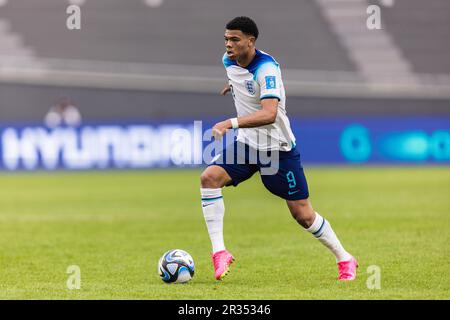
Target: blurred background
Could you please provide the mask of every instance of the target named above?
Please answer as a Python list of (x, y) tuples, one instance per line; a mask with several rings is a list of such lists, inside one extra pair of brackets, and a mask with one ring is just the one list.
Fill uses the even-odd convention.
[[(276, 2), (265, 0), (242, 1), (174, 0), (0, 0), (0, 170), (145, 168), (199, 165), (201, 134), (216, 122), (235, 115), (232, 98), (218, 95), (227, 80), (221, 60), (224, 51), (223, 34), (225, 24), (235, 16), (248, 15), (256, 21), (261, 32), (256, 47), (274, 56), (280, 63), (287, 95), (287, 108), (304, 162), (308, 164), (450, 164), (450, 0), (284, 0)], [(80, 10), (79, 30), (67, 28), (77, 10), (69, 5), (76, 5)], [(191, 140), (175, 139), (172, 133), (179, 128), (191, 133)], [(203, 121), (200, 128), (194, 120)], [(372, 28), (378, 21), (380, 28)]]

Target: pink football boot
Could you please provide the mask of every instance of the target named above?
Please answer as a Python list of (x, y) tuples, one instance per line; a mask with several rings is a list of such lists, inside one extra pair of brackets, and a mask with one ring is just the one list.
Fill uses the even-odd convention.
[(226, 250), (221, 250), (223, 251), (219, 251), (212, 255), (213, 264), (214, 264), (215, 273), (215, 277), (218, 281), (219, 280), (223, 279), (227, 274), (229, 272), (229, 268), (230, 264), (234, 261), (234, 258), (231, 253)]
[(348, 261), (342, 261), (337, 263), (339, 271), (339, 275), (338, 279), (342, 281), (353, 280), (356, 278), (356, 270), (358, 267), (358, 263), (354, 257), (353, 257)]

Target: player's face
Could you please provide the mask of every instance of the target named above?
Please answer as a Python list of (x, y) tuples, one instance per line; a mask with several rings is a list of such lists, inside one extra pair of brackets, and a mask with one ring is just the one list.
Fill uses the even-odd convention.
[(234, 60), (239, 60), (240, 57), (244, 57), (248, 55), (251, 50), (254, 46), (254, 37), (245, 34), (239, 30), (225, 30), (224, 38), (225, 40), (226, 53), (229, 59)]

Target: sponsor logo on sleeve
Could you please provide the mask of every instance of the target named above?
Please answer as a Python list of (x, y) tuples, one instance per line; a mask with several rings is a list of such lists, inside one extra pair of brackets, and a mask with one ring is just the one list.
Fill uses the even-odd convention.
[(266, 76), (265, 79), (266, 85), (266, 89), (275, 89), (276, 87), (276, 77), (274, 76)]

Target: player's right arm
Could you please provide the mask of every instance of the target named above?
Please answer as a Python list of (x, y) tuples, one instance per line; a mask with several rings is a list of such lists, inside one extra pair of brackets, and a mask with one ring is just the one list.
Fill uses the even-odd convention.
[[(243, 128), (251, 128), (258, 127), (270, 124), (275, 122), (277, 116), (278, 104), (278, 99), (274, 98), (269, 98), (261, 100), (261, 110), (256, 111), (250, 114), (237, 118), (238, 127)], [(212, 129), (215, 139), (220, 139), (226, 132), (228, 130), (232, 128), (232, 124), (231, 119), (227, 119), (214, 125)]]

